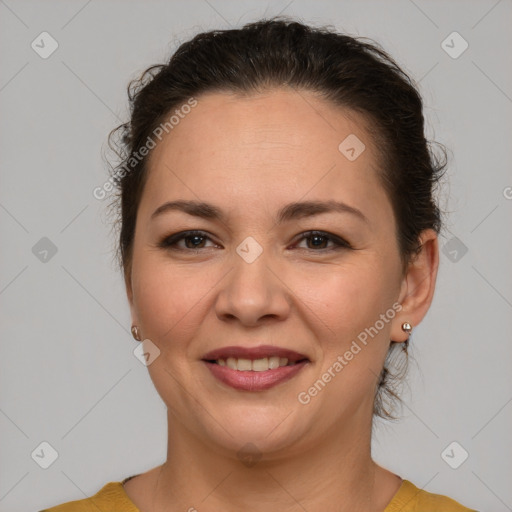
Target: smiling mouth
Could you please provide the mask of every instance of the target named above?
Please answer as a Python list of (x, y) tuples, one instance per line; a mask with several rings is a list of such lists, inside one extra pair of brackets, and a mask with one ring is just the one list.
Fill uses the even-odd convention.
[(252, 371), (255, 372), (261, 372), (271, 370), (275, 370), (281, 367), (292, 366), (296, 365), (296, 364), (309, 361), (307, 358), (299, 359), (292, 361), (285, 357), (273, 356), (250, 360), (252, 359), (230, 357), (226, 358), (213, 359), (211, 360), (206, 359), (204, 361), (226, 367), (230, 369), (246, 372)]
[(290, 380), (301, 372), (312, 361), (303, 354), (287, 348), (270, 345), (260, 345), (251, 347), (243, 346), (226, 346), (211, 351), (203, 356), (202, 361), (217, 380), (230, 387), (242, 391), (248, 391), (253, 392), (266, 390)]
[(215, 379), (226, 385), (239, 391), (252, 392), (259, 392), (267, 390), (292, 379), (308, 366), (309, 359), (302, 359), (295, 361), (289, 361), (284, 357), (271, 356), (267, 358), (251, 359), (229, 357), (226, 359), (221, 358), (213, 360), (202, 360)]

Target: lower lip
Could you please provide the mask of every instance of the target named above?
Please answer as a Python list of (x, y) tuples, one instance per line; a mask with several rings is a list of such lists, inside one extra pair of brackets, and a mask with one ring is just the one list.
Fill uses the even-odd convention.
[(239, 390), (252, 391), (262, 391), (273, 387), (294, 377), (309, 361), (299, 362), (291, 366), (283, 366), (275, 369), (258, 372), (254, 371), (242, 371), (234, 370), (226, 366), (221, 366), (215, 363), (204, 361), (211, 372), (217, 379), (231, 387)]

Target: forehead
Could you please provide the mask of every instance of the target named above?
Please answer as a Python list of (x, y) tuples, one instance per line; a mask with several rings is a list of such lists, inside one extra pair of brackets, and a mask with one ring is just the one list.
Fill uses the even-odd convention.
[(222, 92), (210, 93), (197, 97), (197, 105), (184, 115), (153, 149), (148, 162), (149, 173), (140, 210), (145, 207), (143, 203), (156, 203), (179, 197), (204, 200), (214, 197), (222, 201), (231, 201), (236, 197), (250, 204), (263, 194), (266, 201), (296, 200), (307, 195), (306, 199), (350, 198), (358, 197), (359, 207), (371, 207), (379, 197), (385, 201), (385, 195), (377, 175), (378, 159), (372, 142), (364, 127), (364, 119), (359, 115), (337, 107), (311, 92), (281, 89), (245, 96)]

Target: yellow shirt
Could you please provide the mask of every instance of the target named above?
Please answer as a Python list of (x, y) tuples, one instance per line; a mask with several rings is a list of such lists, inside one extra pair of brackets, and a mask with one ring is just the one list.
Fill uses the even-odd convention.
[[(420, 489), (407, 480), (403, 480), (402, 485), (383, 512), (477, 512), (463, 506), (457, 502), (445, 496), (430, 493)], [(97, 493), (92, 497), (59, 505), (39, 512), (96, 512), (100, 511), (111, 512), (140, 512), (125, 492), (123, 484), (128, 478), (120, 482), (109, 482)]]

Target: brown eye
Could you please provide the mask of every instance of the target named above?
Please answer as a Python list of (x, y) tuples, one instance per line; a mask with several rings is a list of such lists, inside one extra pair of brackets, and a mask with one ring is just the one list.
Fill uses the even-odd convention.
[[(186, 231), (167, 237), (160, 242), (159, 246), (166, 249), (189, 250), (205, 249), (206, 240), (211, 240), (209, 236), (205, 232), (199, 231)], [(185, 246), (178, 246), (178, 243), (183, 240), (185, 241)]]
[[(318, 249), (326, 251), (336, 250), (344, 248), (347, 249), (351, 248), (350, 244), (341, 238), (331, 234), (325, 232), (319, 231), (311, 231), (302, 234), (300, 240), (308, 240), (306, 249), (315, 251)], [(330, 241), (333, 245), (330, 247), (326, 246)]]

